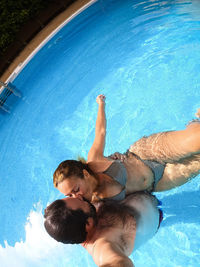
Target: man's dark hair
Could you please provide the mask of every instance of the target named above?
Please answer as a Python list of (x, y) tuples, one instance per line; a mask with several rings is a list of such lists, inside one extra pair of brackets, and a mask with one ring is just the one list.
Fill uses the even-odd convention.
[(85, 241), (86, 239), (87, 234), (86, 229), (87, 220), (89, 216), (80, 209), (76, 210), (73, 210), (67, 207), (66, 203), (62, 200), (56, 200), (45, 209), (45, 213), (44, 216), (45, 220), (44, 224), (45, 228), (49, 235), (59, 242), (61, 242), (67, 244), (79, 244)]

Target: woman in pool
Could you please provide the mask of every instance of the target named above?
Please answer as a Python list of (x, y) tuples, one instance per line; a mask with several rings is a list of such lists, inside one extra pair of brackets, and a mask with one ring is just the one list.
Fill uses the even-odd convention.
[(200, 171), (200, 121), (194, 120), (187, 126), (185, 130), (164, 132), (152, 135), (148, 137), (144, 137), (133, 144), (125, 154), (116, 153), (109, 157), (104, 157), (104, 151), (106, 132), (105, 99), (105, 95), (99, 95), (96, 100), (99, 106), (98, 111), (95, 132), (95, 138), (92, 146), (88, 154), (87, 162), (72, 160), (62, 161), (54, 173), (53, 178), (54, 186), (62, 193), (67, 196), (72, 196), (81, 195), (92, 202), (110, 198), (116, 200), (120, 200), (124, 199), (126, 195), (138, 191), (147, 191), (152, 192), (169, 190), (185, 183), (191, 178), (197, 175)]

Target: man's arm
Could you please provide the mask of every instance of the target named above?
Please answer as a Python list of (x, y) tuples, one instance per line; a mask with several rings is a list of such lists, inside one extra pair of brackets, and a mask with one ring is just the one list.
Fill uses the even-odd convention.
[(132, 261), (130, 260), (128, 256), (126, 256), (121, 246), (115, 242), (105, 241), (107, 240), (103, 239), (101, 240), (95, 244), (95, 248), (93, 251), (93, 255), (92, 255), (95, 262), (99, 267), (134, 267), (134, 265)]
[(88, 158), (87, 160), (88, 162), (99, 159), (103, 158), (104, 149), (105, 145), (106, 128), (106, 124), (105, 105), (105, 96), (103, 95), (99, 95), (96, 100), (99, 106), (98, 109), (96, 124), (95, 131), (95, 138), (92, 146), (88, 154)]
[(116, 262), (105, 264), (98, 266), (101, 267), (134, 267), (134, 265), (132, 261), (127, 257), (126, 259), (122, 259)]

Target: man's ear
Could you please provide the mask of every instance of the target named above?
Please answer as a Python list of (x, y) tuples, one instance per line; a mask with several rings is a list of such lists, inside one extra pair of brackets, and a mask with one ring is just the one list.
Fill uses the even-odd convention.
[(94, 225), (94, 219), (91, 217), (90, 216), (87, 220), (86, 227), (86, 231), (89, 232), (90, 232), (91, 228), (92, 229)]

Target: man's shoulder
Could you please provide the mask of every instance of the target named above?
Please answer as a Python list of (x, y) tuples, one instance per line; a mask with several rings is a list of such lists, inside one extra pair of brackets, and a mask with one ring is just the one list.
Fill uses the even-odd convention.
[(92, 239), (83, 246), (88, 250), (88, 252), (92, 255), (94, 255), (94, 251), (96, 256), (98, 254), (103, 250), (101, 249), (106, 250), (106, 248), (110, 248), (112, 244), (116, 244), (120, 246), (121, 234), (121, 229), (118, 229), (114, 227), (109, 227), (106, 229), (100, 230), (96, 229), (95, 233), (93, 235)]
[(92, 256), (95, 262), (98, 266), (101, 264), (102, 264), (102, 260), (105, 262), (112, 262), (113, 259), (115, 259), (121, 255), (122, 255), (126, 254), (123, 247), (117, 239), (106, 237), (100, 237), (94, 242), (93, 247)]

